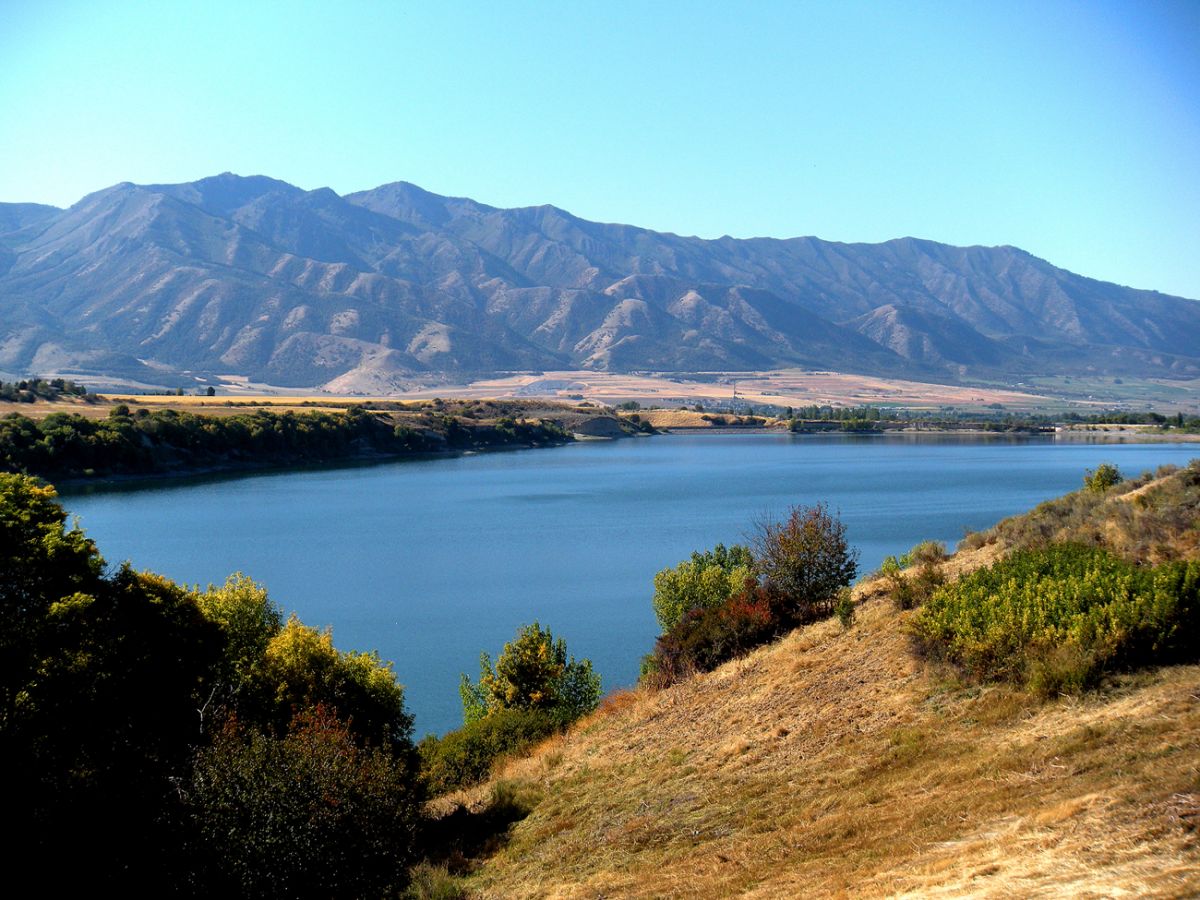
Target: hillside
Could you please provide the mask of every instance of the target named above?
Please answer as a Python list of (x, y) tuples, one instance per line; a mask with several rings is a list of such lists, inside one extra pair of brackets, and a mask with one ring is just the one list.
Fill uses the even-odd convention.
[[(493, 854), (467, 863), (451, 854), (450, 867), (473, 872), (464, 884), (473, 897), (1068, 896), (1194, 896), (1200, 889), (1200, 665), (1181, 665), (1110, 676), (1097, 691), (1046, 700), (1007, 684), (975, 684), (915, 656), (905, 626), (915, 611), (897, 611), (880, 578), (856, 588), (857, 615), (849, 631), (833, 620), (812, 625), (735, 662), (662, 691), (637, 690), (618, 695), (564, 738), (545, 744), (463, 800), (483, 809), (489, 797), (522, 797), (531, 810)], [(1138, 552), (1137, 533), (1156, 521), (1179, 539), (1154, 541), (1158, 556), (1196, 558), (1196, 466), (1151, 485), (1135, 482), (1095, 500), (1077, 493), (976, 537), (944, 566), (951, 578), (989, 563), (1014, 547), (1047, 537), (1098, 540), (1095, 524), (1107, 522), (1115, 551)]]
[(842, 244), (811, 238), (705, 240), (583, 220), (552, 206), (501, 210), (468, 199), (441, 197), (402, 181), (343, 197), (326, 188), (308, 192), (276, 179), (225, 174), (183, 185), (116, 185), (88, 196), (67, 210), (24, 204), (0, 204), (0, 372), (74, 374), (182, 387), (231, 375), (280, 386), (331, 386), (338, 391), (379, 393), (481, 373), (524, 370), (671, 371), (739, 371), (802, 367), (937, 381), (1081, 373), (1185, 378), (1200, 375), (1200, 302), (1104, 283), (1067, 272), (1014, 247), (955, 247), (907, 237), (880, 244)]

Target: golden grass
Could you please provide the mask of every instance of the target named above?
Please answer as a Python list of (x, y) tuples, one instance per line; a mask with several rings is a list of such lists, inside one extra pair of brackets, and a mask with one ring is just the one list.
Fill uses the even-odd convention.
[[(626, 691), (571, 731), (503, 769), (499, 777), (525, 785), (544, 797), (529, 817), (512, 829), (511, 841), (467, 880), (468, 887), (481, 897), (1080, 896), (1188, 896), (1200, 891), (1200, 666), (1178, 667), (1120, 678), (1095, 695), (1043, 703), (1009, 686), (970, 686), (913, 659), (903, 625), (910, 614), (898, 612), (874, 583), (856, 589), (859, 607), (854, 627), (846, 632), (834, 621), (819, 623), (717, 670), (661, 692)], [(997, 550), (983, 547), (975, 564)]]
[(496, 398), (522, 396), (544, 384), (543, 397), (580, 397), (610, 405), (634, 398), (644, 405), (659, 403), (670, 405), (708, 400), (725, 401), (736, 399), (755, 405), (799, 406), (818, 405), (854, 406), (869, 403), (935, 408), (942, 405), (976, 407), (998, 402), (1014, 409), (1030, 409), (1052, 403), (1049, 397), (1015, 390), (933, 384), (852, 374), (791, 369), (770, 371), (707, 373), (707, 380), (695, 381), (663, 375), (597, 372), (584, 370), (568, 370), (496, 377), (465, 384), (424, 389), (411, 394), (419, 397)]
[[(737, 427), (746, 421), (747, 417), (723, 413), (708, 413), (678, 408), (662, 409), (640, 410), (634, 414), (659, 429), (686, 428)], [(766, 418), (764, 422), (755, 424), (778, 427), (784, 427), (785, 422), (772, 418)], [(714, 422), (714, 418), (719, 420)]]
[(0, 401), (0, 417), (15, 413), (34, 419), (41, 419), (54, 413), (77, 414), (90, 419), (103, 418), (108, 415), (110, 404), (98, 403), (89, 404), (82, 401), (65, 400), (53, 402), (41, 401), (30, 403)]

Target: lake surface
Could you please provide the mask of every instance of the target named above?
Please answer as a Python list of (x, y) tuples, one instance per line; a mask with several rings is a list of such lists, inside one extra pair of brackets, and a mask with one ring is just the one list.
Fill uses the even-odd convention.
[(632, 683), (658, 631), (649, 601), (655, 572), (715, 543), (746, 540), (757, 518), (785, 513), (789, 505), (826, 501), (847, 525), (848, 539), (861, 550), (860, 573), (925, 538), (957, 542), (966, 529), (979, 529), (1081, 485), (1084, 469), (1112, 461), (1128, 476), (1200, 455), (1200, 445), (1055, 442), (1046, 438), (735, 434), (670, 436), (357, 467), (205, 479), (64, 493), (63, 501), (112, 565), (124, 560), (189, 584), (221, 583), (230, 572), (242, 571), (268, 586), (272, 599), (313, 626), (332, 625), (340, 649), (375, 649), (395, 663), (418, 734), (460, 726), (459, 673), (477, 674), (480, 651), (496, 656), (520, 625), (536, 620), (567, 640), (569, 653), (591, 658), (607, 689)]

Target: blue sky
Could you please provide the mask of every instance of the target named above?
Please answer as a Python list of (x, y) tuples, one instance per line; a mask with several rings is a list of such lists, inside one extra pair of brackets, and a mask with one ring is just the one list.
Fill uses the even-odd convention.
[(871, 242), (910, 235), (957, 244), (1012, 244), (1082, 274), (1200, 299), (1200, 2), (806, 3), (561, 2), (405, 3), (92, 2), (0, 0), (0, 200), (71, 204), (87, 193), (120, 181), (176, 183), (227, 171), (271, 175), (310, 189), (328, 185), (341, 194), (399, 180), (500, 206), (552, 203), (585, 217), (707, 237), (796, 236)]

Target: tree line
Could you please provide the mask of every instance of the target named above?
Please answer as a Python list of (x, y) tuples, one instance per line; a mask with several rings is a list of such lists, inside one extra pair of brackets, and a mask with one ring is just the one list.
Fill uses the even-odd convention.
[(106, 419), (90, 419), (77, 414), (56, 413), (37, 420), (13, 412), (0, 419), (0, 469), (54, 479), (162, 473), (195, 469), (302, 464), (375, 456), (391, 456), (498, 446), (560, 443), (571, 439), (569, 434), (553, 422), (504, 420), (493, 424), (469, 423), (452, 416), (433, 414), (398, 423), (385, 413), (374, 413), (354, 405), (344, 413), (259, 411), (228, 416), (200, 415), (168, 409), (152, 411), (120, 404), (112, 408)]
[(69, 398), (78, 398), (90, 403), (98, 401), (97, 395), (90, 392), (85, 386), (63, 378), (44, 379), (37, 377), (10, 382), (0, 381), (0, 401), (31, 403), (41, 400), (53, 402)]

